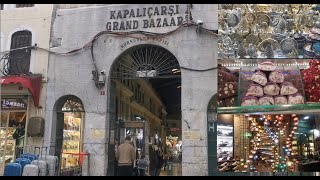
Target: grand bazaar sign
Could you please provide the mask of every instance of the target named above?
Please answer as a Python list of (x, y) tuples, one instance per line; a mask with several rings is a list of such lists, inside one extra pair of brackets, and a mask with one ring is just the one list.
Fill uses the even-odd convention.
[(181, 25), (184, 19), (183, 19), (184, 11), (180, 9), (180, 5), (160, 5), (158, 6), (141, 7), (126, 9), (125, 8), (118, 10), (111, 10), (107, 13), (110, 15), (108, 17), (109, 21), (106, 24), (106, 29), (110, 31), (124, 31), (128, 30), (147, 29), (152, 28), (171, 27), (175, 27)]

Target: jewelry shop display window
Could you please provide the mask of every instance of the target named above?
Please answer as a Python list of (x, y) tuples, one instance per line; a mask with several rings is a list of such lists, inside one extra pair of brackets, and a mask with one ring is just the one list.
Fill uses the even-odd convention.
[[(24, 146), (25, 136), (25, 130), (27, 115), (27, 99), (19, 98), (3, 98), (1, 101), (1, 111), (0, 134), (0, 163), (2, 168), (7, 163), (13, 162), (22, 152), (18, 151)], [(0, 172), (4, 171), (1, 168)]]
[(82, 159), (80, 155), (82, 151), (82, 142), (83, 120), (83, 108), (82, 103), (72, 100), (66, 100), (62, 109), (63, 117), (63, 137), (62, 148), (61, 165), (61, 169), (68, 169), (78, 167), (80, 167), (82, 163)]

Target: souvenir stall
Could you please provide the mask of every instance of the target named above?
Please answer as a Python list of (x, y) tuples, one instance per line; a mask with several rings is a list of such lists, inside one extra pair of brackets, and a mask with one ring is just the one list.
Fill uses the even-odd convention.
[[(319, 80), (316, 78), (318, 70), (319, 60), (304, 59), (302, 64), (298, 64), (298, 60), (292, 59), (267, 59), (241, 59), (241, 67), (229, 67), (225, 64), (221, 64), (219, 68), (219, 75), (224, 78), (219, 78), (218, 95), (218, 107), (217, 138), (217, 153), (218, 171), (222, 172), (226, 171), (230, 172), (295, 172), (299, 171), (306, 172), (315, 172), (320, 170), (315, 168), (320, 166), (309, 166), (319, 163), (319, 158), (318, 134), (320, 125), (319, 96), (315, 95), (319, 92)], [(232, 123), (226, 124), (221, 116), (226, 115), (232, 115)], [(231, 60), (225, 61), (228, 65)], [(232, 101), (228, 100), (233, 97)], [(239, 81), (232, 81), (236, 79)]]
[(26, 137), (26, 128), (27, 114), (28, 116), (27, 109), (27, 98), (3, 98), (1, 101), (1, 108), (0, 131), (0, 174), (2, 174), (6, 163), (14, 162), (14, 161), (22, 152), (21, 150), (25, 143)]
[[(317, 146), (317, 133), (312, 132), (319, 132), (320, 116), (320, 81), (319, 77), (320, 71), (319, 50), (319, 40), (320, 25), (319, 6), (307, 4), (246, 4), (224, 4), (219, 7), (219, 46), (217, 109), (218, 116), (217, 125), (217, 162), (215, 172), (225, 172), (268, 173), (272, 175), (279, 173), (314, 172), (319, 171), (319, 146)], [(231, 115), (231, 123), (226, 123), (222, 115)], [(229, 135), (230, 141), (225, 140)]]

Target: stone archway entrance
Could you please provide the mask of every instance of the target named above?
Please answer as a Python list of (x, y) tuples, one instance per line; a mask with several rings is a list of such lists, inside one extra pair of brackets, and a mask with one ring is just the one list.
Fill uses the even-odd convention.
[[(110, 84), (109, 88), (110, 96), (109, 102), (110, 124), (108, 156), (108, 175), (116, 175), (116, 170), (117, 164), (115, 158), (115, 150), (117, 145), (121, 143), (121, 139), (130, 134), (131, 136), (138, 137), (141, 129), (143, 140), (143, 148), (136, 144), (137, 149), (137, 154), (144, 153), (148, 157), (149, 148), (148, 144), (153, 143), (162, 148), (162, 150), (167, 152), (166, 145), (167, 135), (171, 133), (169, 127), (171, 123), (176, 125), (175, 129), (181, 131), (181, 72), (179, 63), (175, 56), (165, 48), (156, 45), (144, 44), (130, 48), (121, 54), (114, 62), (110, 71)], [(181, 139), (181, 134), (176, 140)]]

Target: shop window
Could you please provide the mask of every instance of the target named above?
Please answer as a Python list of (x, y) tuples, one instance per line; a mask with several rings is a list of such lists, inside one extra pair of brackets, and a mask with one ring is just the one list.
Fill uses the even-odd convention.
[(57, 112), (57, 117), (56, 140), (56, 155), (61, 158), (61, 167), (62, 171), (72, 168), (80, 168), (82, 164), (82, 158), (80, 154), (83, 152), (82, 146), (82, 140), (83, 140), (82, 136), (84, 120), (84, 110), (83, 105), (80, 99), (74, 96), (66, 96), (58, 99)]
[(32, 33), (29, 31), (18, 31), (13, 34), (11, 40), (11, 51), (9, 57), (9, 65), (8, 74), (10, 75), (14, 75), (29, 74), (30, 63), (31, 53)]
[(25, 137), (25, 128), (27, 116), (27, 99), (9, 99), (3, 98), (1, 101), (1, 111), (0, 144), (0, 167), (5, 163), (13, 162), (15, 158), (19, 156), (21, 152), (20, 151), (24, 145)]
[(16, 8), (20, 8), (29, 7), (34, 7), (34, 4), (16, 4)]

